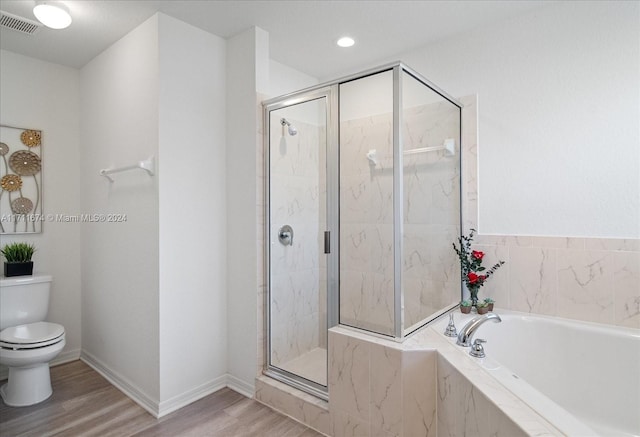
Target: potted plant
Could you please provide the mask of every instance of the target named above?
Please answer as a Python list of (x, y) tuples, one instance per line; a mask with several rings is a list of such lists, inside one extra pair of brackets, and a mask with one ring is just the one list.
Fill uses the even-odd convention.
[(477, 307), (478, 299), (478, 292), (491, 275), (493, 275), (498, 268), (504, 264), (504, 261), (500, 261), (487, 270), (482, 264), (485, 253), (484, 252), (471, 249), (471, 244), (476, 230), (471, 228), (469, 236), (462, 236), (458, 238), (459, 248), (453, 242), (453, 247), (458, 256), (461, 267), (461, 277), (470, 294), (472, 305)]
[(486, 302), (482, 301), (478, 302), (477, 301), (476, 307), (478, 315), (485, 314), (489, 311), (489, 306)]
[(25, 243), (7, 243), (0, 251), (7, 261), (4, 264), (4, 276), (7, 277), (15, 276), (32, 275), (33, 271), (33, 263), (31, 259), (36, 249), (33, 245)]
[(488, 297), (484, 299), (484, 302), (487, 303), (488, 307), (488, 311), (493, 311), (495, 301), (492, 298)]
[(462, 313), (466, 314), (470, 313), (472, 305), (471, 301), (467, 300), (463, 300), (460, 304), (460, 309)]

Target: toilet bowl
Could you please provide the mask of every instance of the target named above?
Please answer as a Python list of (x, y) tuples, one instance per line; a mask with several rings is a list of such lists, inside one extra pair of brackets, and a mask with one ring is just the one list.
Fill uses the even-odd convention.
[(49, 364), (65, 347), (65, 331), (63, 326), (55, 323), (43, 322), (48, 309), (51, 276), (32, 276), (15, 279), (0, 279), (0, 348), (0, 364), (9, 367), (7, 383), (0, 387), (0, 394), (5, 404), (16, 407), (32, 405), (44, 401), (52, 395)]
[(9, 367), (8, 382), (0, 388), (0, 394), (4, 402), (10, 406), (26, 406), (44, 401), (52, 395), (52, 389), (50, 379), (49, 362), (61, 352), (65, 345), (65, 335), (64, 328), (58, 324), (43, 322), (34, 323), (7, 328), (0, 332), (0, 363)]

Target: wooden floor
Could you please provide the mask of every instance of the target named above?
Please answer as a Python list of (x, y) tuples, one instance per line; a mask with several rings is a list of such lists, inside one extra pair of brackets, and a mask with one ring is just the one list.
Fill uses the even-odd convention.
[(313, 437), (322, 435), (255, 401), (247, 398), (230, 389), (225, 388), (160, 419), (156, 419), (122, 393), (82, 361), (76, 361), (51, 368), (53, 394), (51, 398), (35, 406), (16, 408), (7, 406), (0, 401), (0, 437), (27, 436), (98, 436), (102, 437), (151, 436), (190, 436), (194, 437), (215, 436), (231, 437), (256, 436), (291, 437)]

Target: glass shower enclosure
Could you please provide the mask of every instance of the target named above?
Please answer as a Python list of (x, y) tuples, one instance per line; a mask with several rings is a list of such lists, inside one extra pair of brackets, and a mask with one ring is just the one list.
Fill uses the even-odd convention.
[(461, 230), (461, 104), (417, 73), (401, 63), (396, 63), (264, 102), (266, 194), (266, 269), (267, 297), (266, 374), (322, 398), (327, 399), (327, 330), (338, 323), (402, 341), (406, 336), (457, 304), (461, 296), (460, 270), (452, 245)]

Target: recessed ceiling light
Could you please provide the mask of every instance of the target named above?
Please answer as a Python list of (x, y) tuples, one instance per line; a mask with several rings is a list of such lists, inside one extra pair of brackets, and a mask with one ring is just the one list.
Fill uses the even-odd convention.
[(350, 47), (354, 45), (355, 43), (354, 39), (353, 39), (349, 37), (342, 37), (337, 41), (337, 45), (341, 47)]
[(36, 1), (36, 4), (33, 9), (33, 13), (40, 22), (46, 26), (53, 29), (63, 29), (71, 25), (72, 19), (66, 7), (62, 3), (47, 1)]

